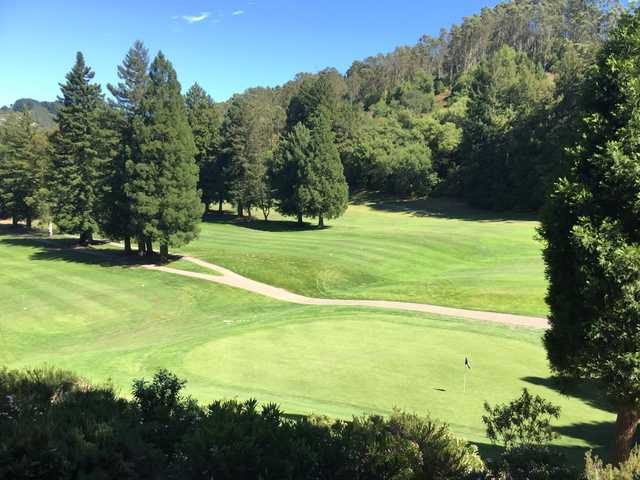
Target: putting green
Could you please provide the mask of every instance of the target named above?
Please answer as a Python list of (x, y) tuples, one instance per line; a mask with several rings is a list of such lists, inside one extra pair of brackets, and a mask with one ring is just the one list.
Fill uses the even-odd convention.
[[(0, 363), (12, 367), (51, 365), (74, 370), (95, 383), (110, 380), (126, 395), (134, 378), (150, 377), (157, 368), (168, 368), (188, 380), (188, 393), (205, 402), (221, 397), (256, 398), (263, 402), (278, 401), (287, 412), (324, 414), (343, 417), (365, 413), (387, 413), (395, 406), (450, 422), (455, 432), (475, 442), (486, 443), (481, 418), (484, 400), (493, 404), (510, 400), (525, 386), (563, 407), (559, 443), (579, 454), (585, 447), (602, 445), (608, 438), (613, 416), (587, 388), (564, 396), (551, 384), (540, 332), (411, 313), (341, 307), (303, 306), (277, 302), (243, 291), (165, 273), (122, 267), (116, 254), (106, 258), (77, 251), (48, 249), (36, 239), (12, 236), (2, 226), (0, 244)], [(466, 393), (464, 383), (464, 357), (469, 356), (473, 369), (466, 375)]]

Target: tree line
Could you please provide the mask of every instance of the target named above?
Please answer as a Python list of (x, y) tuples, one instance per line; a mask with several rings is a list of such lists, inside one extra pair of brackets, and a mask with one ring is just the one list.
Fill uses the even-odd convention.
[(85, 243), (98, 231), (124, 241), (128, 253), (134, 240), (140, 252), (152, 253), (154, 241), (166, 252), (168, 245), (180, 245), (195, 237), (200, 211), (231, 202), (242, 216), (260, 212), (266, 220), (273, 208), (285, 215), (316, 218), (320, 224), (345, 212), (349, 190), (366, 189), (397, 195), (421, 196), (439, 194), (459, 196), (473, 206), (502, 210), (538, 210), (563, 168), (563, 150), (574, 142), (580, 116), (580, 84), (621, 11), (617, 2), (594, 0), (517, 0), (486, 9), (435, 37), (424, 36), (415, 46), (401, 47), (391, 53), (355, 62), (344, 76), (332, 68), (313, 74), (298, 74), (294, 80), (276, 88), (253, 88), (218, 104), (196, 83), (182, 97), (176, 73), (168, 60), (160, 53), (150, 65), (145, 45), (137, 41), (118, 68), (119, 84), (106, 86), (114, 100), (106, 99), (81, 55), (61, 88), (55, 131), (48, 136), (34, 128), (25, 113), (11, 117), (0, 127), (0, 210), (29, 224), (36, 215), (52, 218), (63, 231), (77, 233)]
[[(167, 257), (169, 246), (181, 246), (196, 237), (202, 213), (216, 203), (221, 210), (224, 202), (234, 203), (240, 216), (261, 210), (266, 220), (275, 205), (283, 214), (317, 218), (321, 227), (326, 219), (340, 216), (346, 210), (348, 190), (335, 140), (330, 89), (320, 80), (301, 89), (289, 113), (276, 104), (270, 89), (253, 89), (230, 100), (223, 115), (211, 98), (198, 84), (193, 85), (184, 96), (171, 63), (160, 52), (150, 64), (147, 50), (141, 42), (136, 42), (118, 68), (119, 84), (106, 86), (115, 100), (107, 101), (81, 53), (62, 85), (56, 117), (57, 128), (48, 135), (34, 127), (30, 114), (25, 110), (7, 120), (1, 130), (0, 170), (3, 180), (0, 190), (2, 210), (13, 217), (14, 223), (24, 219), (29, 227), (35, 217), (51, 219), (61, 231), (78, 234), (81, 245), (90, 243), (97, 231), (111, 239), (123, 240), (126, 253), (132, 253), (132, 242), (136, 240), (139, 254), (154, 255), (154, 243), (159, 244), (161, 256)], [(286, 120), (290, 125), (289, 132), (283, 131)]]

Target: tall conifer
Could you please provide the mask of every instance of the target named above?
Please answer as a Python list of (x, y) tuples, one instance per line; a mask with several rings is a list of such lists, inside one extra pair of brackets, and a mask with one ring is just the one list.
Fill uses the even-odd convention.
[(52, 211), (54, 221), (62, 231), (80, 234), (80, 243), (88, 243), (99, 229), (99, 202), (102, 188), (101, 179), (105, 165), (109, 160), (110, 151), (106, 144), (109, 136), (104, 127), (101, 116), (104, 112), (105, 105), (100, 86), (91, 82), (95, 73), (86, 65), (82, 53), (77, 52), (76, 63), (66, 77), (66, 82), (61, 85), (60, 107), (56, 117), (58, 128), (52, 139), (54, 155), (52, 164), (51, 185)]
[(140, 115), (133, 118), (133, 142), (135, 147), (131, 161), (127, 162), (127, 182), (125, 189), (130, 199), (134, 226), (148, 240), (150, 248), (152, 241), (159, 241), (161, 255), (166, 258), (169, 246), (181, 246), (196, 237), (198, 230), (198, 222), (203, 212), (203, 206), (200, 200), (201, 195), (197, 188), (198, 168), (194, 159), (196, 152), (192, 133), (187, 120), (186, 109), (175, 70), (160, 51), (151, 65), (148, 86), (140, 106)]
[(43, 151), (38, 151), (36, 144), (36, 135), (33, 118), (27, 110), (23, 110), (20, 114), (10, 116), (3, 127), (1, 134), (4, 150), (0, 158), (0, 203), (4, 212), (11, 215), (15, 224), (20, 220), (25, 220), (28, 227), (37, 213), (40, 201), (39, 194), (41, 183), (40, 178)]
[(222, 121), (221, 117), (211, 97), (196, 83), (188, 91), (185, 97), (186, 101), (188, 121), (192, 129), (197, 152), (196, 159), (199, 169), (199, 187), (202, 192), (204, 204), (208, 210), (210, 203), (218, 201), (220, 210), (225, 197), (224, 180), (221, 162), (219, 156), (220, 142), (220, 128)]
[(325, 109), (321, 109), (309, 122), (311, 127), (310, 154), (302, 175), (300, 190), (300, 196), (303, 210), (306, 215), (318, 218), (319, 226), (323, 227), (325, 218), (330, 219), (339, 217), (346, 211), (348, 199), (348, 188), (338, 150), (335, 144), (329, 116)]
[[(109, 180), (109, 194), (107, 198), (108, 226), (107, 231), (113, 238), (120, 238), (124, 240), (126, 253), (131, 253), (131, 237), (138, 236), (140, 232), (135, 231), (129, 199), (124, 188), (127, 182), (126, 173), (126, 162), (131, 160), (133, 145), (133, 118), (140, 113), (140, 106), (148, 84), (148, 70), (149, 64), (148, 51), (141, 41), (136, 41), (125, 56), (122, 65), (118, 66), (118, 76), (120, 81), (116, 86), (109, 84), (107, 87), (116, 100), (120, 115), (116, 115), (113, 119), (117, 124), (120, 138), (118, 153), (114, 159)], [(145, 245), (144, 239), (138, 238), (139, 252), (144, 251)]]

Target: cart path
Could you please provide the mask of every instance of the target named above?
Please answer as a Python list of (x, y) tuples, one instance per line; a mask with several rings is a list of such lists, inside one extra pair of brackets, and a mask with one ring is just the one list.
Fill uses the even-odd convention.
[(514, 326), (541, 329), (548, 329), (548, 322), (546, 318), (480, 311), (416, 303), (379, 300), (356, 300), (313, 298), (293, 293), (289, 291), (247, 278), (223, 267), (189, 256), (183, 256), (182, 259), (219, 273), (216, 275), (194, 272), (158, 265), (144, 265), (140, 268), (149, 269), (217, 283), (244, 290), (278, 300), (303, 305), (352, 306), (410, 311), (496, 323)]

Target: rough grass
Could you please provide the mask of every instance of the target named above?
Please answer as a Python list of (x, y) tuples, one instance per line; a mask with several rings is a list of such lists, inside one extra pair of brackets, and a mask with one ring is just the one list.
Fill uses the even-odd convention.
[(403, 201), (387, 201), (376, 198), (357, 198), (358, 204), (352, 205), (344, 217), (329, 222), (329, 227), (322, 230), (309, 226), (301, 229), (293, 222), (274, 215), (271, 221), (238, 221), (231, 215), (211, 215), (203, 225), (200, 238), (181, 250), (195, 256), (231, 269), (245, 276), (310, 296), (333, 298), (399, 300), (481, 310), (544, 316), (548, 313), (544, 298), (546, 285), (540, 243), (536, 238), (536, 221), (525, 216), (493, 214), (474, 210), (449, 200)]
[[(73, 370), (97, 383), (110, 379), (126, 395), (134, 378), (147, 377), (163, 366), (188, 379), (188, 392), (204, 402), (221, 397), (255, 397), (264, 402), (277, 401), (290, 413), (314, 413), (343, 417), (364, 413), (388, 413), (395, 406), (446, 420), (458, 434), (481, 444), (486, 444), (481, 418), (483, 401), (502, 402), (515, 398), (524, 386), (562, 406), (559, 443), (578, 458), (587, 446), (602, 446), (610, 434), (613, 418), (607, 406), (586, 386), (563, 395), (549, 377), (545, 353), (540, 342), (540, 332), (411, 313), (337, 307), (304, 306), (281, 303), (219, 285), (163, 273), (126, 267), (117, 254), (104, 256), (66, 249), (67, 241), (42, 244), (38, 238), (11, 235), (9, 227), (0, 227), (0, 363), (12, 367), (50, 365)], [(474, 370), (468, 371), (464, 388), (464, 357), (469, 356)]]

